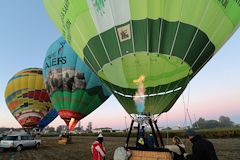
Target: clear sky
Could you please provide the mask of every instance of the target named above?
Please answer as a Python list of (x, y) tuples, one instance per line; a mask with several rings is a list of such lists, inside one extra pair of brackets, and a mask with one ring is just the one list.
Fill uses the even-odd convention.
[[(23, 69), (31, 67), (42, 67), (44, 58), (47, 50), (51, 43), (61, 36), (48, 16), (45, 10), (41, 0), (26, 0), (22, 1), (10, 0), (1, 0), (0, 11), (0, 53), (1, 57), (0, 68), (0, 127), (21, 127), (13, 117), (5, 104), (4, 93), (8, 80), (17, 72)], [(240, 47), (240, 28), (236, 32), (223, 47), (213, 58), (194, 78), (184, 93), (184, 101), (187, 108), (188, 105), (190, 116), (194, 122), (194, 114), (197, 120), (200, 116), (206, 119), (218, 119), (220, 115), (224, 115), (230, 117), (233, 122), (240, 123)], [(121, 129), (125, 128), (125, 117), (127, 117), (127, 124), (131, 123), (128, 115), (113, 95), (107, 101), (96, 110), (82, 120), (81, 123), (85, 128), (88, 122), (92, 122), (94, 127), (111, 127), (115, 129)], [(183, 97), (181, 96), (177, 102), (167, 114), (162, 114), (159, 119), (159, 126), (164, 126), (183, 125), (185, 120)], [(58, 117), (50, 126), (57, 126), (65, 123)]]

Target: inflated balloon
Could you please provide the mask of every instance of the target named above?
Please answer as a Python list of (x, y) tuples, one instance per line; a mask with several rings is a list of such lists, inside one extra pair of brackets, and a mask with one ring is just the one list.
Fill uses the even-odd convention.
[(42, 69), (38, 68), (28, 68), (17, 73), (10, 79), (7, 85), (5, 92), (5, 98), (7, 105), (9, 109), (13, 115), (23, 128), (27, 129), (31, 129), (30, 130), (38, 125), (41, 119), (47, 115), (49, 111), (53, 108), (47, 91), (46, 92), (45, 86), (43, 80)]
[(78, 121), (86, 116), (102, 104), (111, 94), (108, 89), (102, 83), (92, 70), (90, 70), (87, 65), (83, 62), (66, 42), (63, 38), (60, 38), (56, 41), (49, 47), (44, 63), (43, 71), (45, 84), (50, 96), (52, 102), (54, 107), (58, 112), (61, 118), (65, 121), (68, 126), (70, 130), (73, 130)]
[[(173, 105), (184, 90), (189, 82), (212, 57), (239, 26), (240, 18), (240, 0), (124, 0), (70, 0), (66, 1), (52, 0), (44, 0), (45, 7), (55, 24), (67, 41), (78, 54), (99, 77), (106, 82), (106, 83), (129, 114), (143, 112), (147, 114), (158, 114), (169, 110)], [(140, 93), (136, 92), (139, 85), (133, 82), (143, 76), (144, 93)], [(138, 96), (144, 104), (145, 108), (137, 110), (134, 101)]]
[(37, 128), (41, 130), (42, 130), (55, 119), (58, 115), (58, 114), (55, 108), (53, 108), (48, 112), (49, 113), (42, 118), (44, 119), (40, 119), (42, 120), (38, 123)]

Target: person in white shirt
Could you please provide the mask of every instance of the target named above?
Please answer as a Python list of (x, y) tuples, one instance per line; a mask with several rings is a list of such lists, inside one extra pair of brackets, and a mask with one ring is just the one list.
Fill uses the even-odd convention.
[(168, 150), (172, 151), (173, 155), (172, 153), (173, 157), (173, 160), (185, 160), (184, 153), (186, 153), (185, 148), (185, 146), (182, 141), (178, 136), (174, 136), (172, 139), (173, 145), (166, 145), (165, 148), (170, 149)]
[(114, 160), (128, 160), (130, 158), (131, 154), (130, 150), (129, 150), (124, 147), (118, 147), (114, 152)]

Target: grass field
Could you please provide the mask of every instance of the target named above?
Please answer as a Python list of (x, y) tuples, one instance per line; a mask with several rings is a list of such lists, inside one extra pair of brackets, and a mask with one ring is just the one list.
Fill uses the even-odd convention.
[[(73, 137), (73, 143), (66, 145), (57, 145), (57, 137), (42, 137), (42, 145), (38, 150), (34, 149), (26, 149), (20, 152), (12, 151), (6, 151), (4, 152), (0, 151), (0, 160), (91, 160), (91, 155), (90, 148), (91, 144), (95, 139), (95, 137), (80, 136)], [(240, 138), (231, 138), (233, 139), (227, 138), (229, 139), (209, 139), (214, 144), (219, 160), (240, 160)], [(119, 146), (123, 146), (125, 142), (126, 138), (124, 137), (104, 137), (104, 144), (108, 152), (108, 159), (113, 153), (115, 148)], [(186, 149), (189, 153), (191, 150), (191, 143), (187, 140), (183, 140), (186, 145)], [(131, 143), (133, 144), (136, 138), (131, 138)], [(169, 138), (169, 144), (171, 141)]]

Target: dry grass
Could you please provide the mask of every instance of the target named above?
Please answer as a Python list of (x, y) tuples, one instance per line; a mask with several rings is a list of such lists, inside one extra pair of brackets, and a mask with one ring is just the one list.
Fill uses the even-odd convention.
[[(91, 160), (91, 156), (90, 149), (91, 144), (95, 139), (95, 137), (87, 137), (84, 136), (80, 137), (73, 137), (73, 143), (66, 145), (57, 145), (57, 137), (42, 137), (42, 145), (38, 150), (34, 149), (26, 149), (21, 152), (12, 151), (0, 152), (0, 160)], [(240, 159), (240, 138), (234, 139), (211, 139), (216, 149), (219, 160), (235, 160)], [(105, 146), (108, 151), (108, 157), (110, 157), (116, 147), (124, 145), (126, 138), (124, 137), (105, 137)], [(187, 148), (187, 152), (191, 150), (191, 143), (185, 140), (184, 140)], [(135, 139), (133, 137), (130, 142), (133, 144)]]

